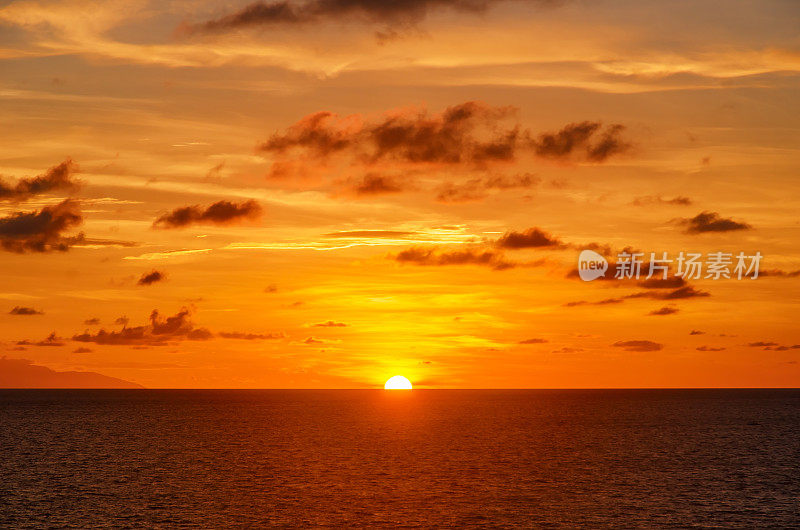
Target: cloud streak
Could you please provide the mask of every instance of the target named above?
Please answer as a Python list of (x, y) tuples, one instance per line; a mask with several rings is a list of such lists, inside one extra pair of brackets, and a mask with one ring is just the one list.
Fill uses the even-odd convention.
[(262, 209), (256, 201), (250, 200), (238, 203), (222, 200), (205, 207), (198, 205), (189, 206), (177, 208), (170, 212), (156, 219), (153, 224), (153, 228), (170, 229), (187, 227), (195, 224), (218, 225), (225, 225), (249, 219), (254, 219), (261, 215)]

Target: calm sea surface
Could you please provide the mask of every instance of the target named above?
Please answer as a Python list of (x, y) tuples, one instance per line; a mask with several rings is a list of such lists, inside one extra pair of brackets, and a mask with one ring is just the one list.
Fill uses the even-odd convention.
[(557, 391), (192, 391), (42, 390), (0, 392), (0, 528), (76, 527), (355, 527), (442, 527), (800, 527), (800, 391), (751, 390)]

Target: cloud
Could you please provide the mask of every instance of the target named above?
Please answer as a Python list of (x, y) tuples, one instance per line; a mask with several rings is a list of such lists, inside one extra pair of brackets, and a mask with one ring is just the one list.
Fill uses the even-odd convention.
[(538, 228), (530, 228), (522, 232), (517, 232), (511, 231), (507, 232), (495, 242), (496, 247), (507, 249), (544, 248), (563, 248), (564, 246), (561, 241)]
[(800, 344), (795, 344), (790, 346), (784, 345), (773, 346), (765, 347), (764, 350), (777, 351), (782, 351), (795, 350), (800, 349)]
[(286, 338), (285, 334), (281, 332), (264, 334), (237, 332), (218, 332), (218, 337), (229, 339), (252, 340), (272, 340)]
[(701, 346), (696, 348), (697, 351), (710, 352), (716, 352), (726, 350), (726, 348), (724, 347)]
[(648, 289), (673, 289), (685, 286), (686, 282), (681, 276), (671, 276), (665, 279), (653, 277), (648, 279), (643, 280), (637, 283), (637, 286)]
[(775, 342), (769, 341), (757, 341), (746, 344), (750, 347), (759, 347), (769, 351), (784, 351), (800, 349), (800, 344), (788, 345), (781, 345)]
[(43, 315), (44, 313), (43, 311), (37, 310), (35, 308), (20, 306), (14, 306), (9, 312), (9, 314), (14, 315), (26, 316), (35, 315)]
[(541, 344), (549, 342), (548, 340), (539, 338), (532, 338), (530, 339), (522, 340), (518, 342), (518, 344), (523, 345), (537, 344)]
[(627, 341), (619, 341), (612, 344), (613, 347), (623, 348), (625, 351), (640, 352), (645, 352), (658, 351), (664, 348), (662, 344), (647, 340), (629, 340)]
[(347, 181), (347, 188), (357, 196), (371, 196), (393, 194), (399, 193), (407, 189), (407, 185), (402, 182), (396, 177), (381, 175), (374, 173), (369, 173), (358, 179)]
[(631, 149), (631, 145), (620, 137), (626, 128), (620, 124), (612, 124), (602, 130), (602, 123), (585, 121), (578, 123), (572, 123), (567, 125), (559, 131), (540, 134), (536, 139), (530, 141), (536, 155), (544, 158), (564, 160), (570, 159), (577, 155), (582, 159), (595, 163), (603, 162), (612, 155), (624, 153)]
[(72, 371), (58, 372), (43, 366), (34, 365), (32, 361), (24, 359), (8, 359), (3, 356), (0, 360), (0, 388), (142, 388), (140, 385), (119, 379), (92, 372), (82, 372)]
[(792, 271), (786, 271), (778, 269), (769, 269), (765, 270), (759, 271), (759, 276), (770, 277), (777, 277), (792, 278), (800, 276), (800, 269)]
[(704, 331), (696, 330), (691, 330), (689, 334), (690, 335), (702, 335), (706, 333)]
[[(396, 28), (412, 28), (427, 17), (431, 12), (439, 10), (450, 10), (463, 13), (476, 14), (481, 13), (502, 0), (414, 0), (388, 1), (362, 0), (307, 0), (303, 2), (291, 2), (287, 0), (274, 0), (270, 2), (260, 1), (250, 4), (235, 12), (184, 28), (189, 33), (225, 33), (253, 27), (281, 27), (336, 22), (354, 21), (382, 25), (385, 29), (378, 34), (383, 40), (399, 34)], [(553, 5), (552, 0), (537, 0), (538, 5)]]
[(43, 174), (33, 178), (26, 178), (18, 179), (15, 185), (11, 185), (0, 178), (0, 201), (23, 202), (28, 200), (37, 195), (43, 194), (54, 191), (73, 191), (79, 187), (79, 183), (71, 179), (72, 175), (77, 169), (76, 164), (69, 158), (60, 164), (52, 167)]
[[(584, 300), (574, 301), (563, 304), (564, 307), (574, 307), (586, 305), (599, 305), (618, 304), (630, 299), (678, 300), (699, 297), (709, 297), (710, 293), (696, 289), (692, 286), (686, 286), (667, 292), (652, 291), (638, 292), (614, 298), (608, 298), (598, 301), (591, 302)], [(672, 314), (670, 313), (654, 313), (649, 314)], [(661, 287), (651, 287), (657, 289)], [(691, 334), (700, 334), (700, 332)]]
[(142, 275), (137, 282), (137, 285), (150, 285), (164, 280), (166, 277), (165, 273), (160, 271), (154, 270), (150, 272), (142, 274)]
[(175, 209), (171, 212), (160, 217), (154, 221), (153, 227), (167, 229), (184, 227), (194, 224), (209, 224), (224, 225), (246, 219), (252, 219), (258, 217), (263, 212), (260, 206), (255, 200), (249, 200), (239, 203), (223, 200), (204, 207), (198, 205), (183, 207)]
[(44, 346), (57, 347), (64, 346), (63, 338), (62, 340), (54, 331), (48, 337), (43, 340), (35, 342), (30, 340), (22, 340), (15, 342), (19, 346)]
[(642, 196), (634, 199), (631, 204), (635, 206), (671, 205), (684, 206), (692, 205), (693, 201), (689, 197), (681, 196), (677, 196), (670, 199), (666, 199), (660, 196)]
[(516, 263), (507, 261), (502, 253), (492, 250), (485, 250), (480, 248), (446, 251), (435, 248), (412, 247), (389, 257), (401, 263), (408, 263), (425, 266), (473, 265), (478, 265), (490, 267), (496, 270), (503, 270), (515, 267)]
[(670, 300), (691, 298), (698, 297), (709, 297), (710, 293), (699, 290), (692, 286), (686, 286), (655, 297), (656, 298), (664, 300)]
[[(270, 179), (330, 179), (347, 193), (362, 196), (389, 194), (416, 189), (412, 176), (423, 170), (428, 175), (447, 172), (450, 180), (434, 188), (437, 200), (451, 203), (481, 200), (491, 191), (531, 187), (540, 180), (529, 174), (510, 176), (482, 176), (452, 181), (454, 169), (463, 174), (516, 163), (521, 156), (601, 163), (611, 156), (629, 150), (629, 145), (621, 139), (622, 125), (613, 125), (604, 129), (599, 122), (572, 123), (559, 132), (536, 135), (518, 123), (515, 108), (508, 106), (493, 106), (480, 101), (467, 101), (436, 112), (411, 108), (396, 109), (374, 117), (359, 115), (341, 116), (329, 111), (320, 111), (307, 115), (282, 131), (277, 131), (257, 147), (258, 152), (271, 161)], [(343, 180), (336, 176), (355, 169), (361, 173)]]
[(270, 293), (270, 294), (278, 292), (278, 288), (276, 284), (271, 284), (266, 287), (263, 290), (264, 293)]
[(83, 233), (66, 238), (63, 233), (81, 224), (83, 220), (77, 201), (68, 199), (56, 205), (45, 207), (38, 211), (28, 212), (16, 212), (8, 216), (0, 218), (0, 247), (5, 250), (18, 253), (36, 252), (67, 251), (70, 247), (84, 240)]
[(447, 182), (440, 186), (437, 191), (436, 200), (443, 203), (462, 203), (482, 200), (488, 196), (491, 190), (503, 190), (532, 187), (541, 182), (539, 178), (529, 174), (487, 177), (471, 179), (462, 183)]
[(107, 331), (103, 329), (93, 334), (88, 331), (71, 337), (73, 341), (109, 345), (166, 345), (169, 341), (178, 340), (208, 340), (214, 336), (207, 328), (198, 328), (191, 322), (190, 312), (186, 307), (174, 315), (162, 318), (157, 310), (153, 310), (150, 315), (148, 324), (134, 327), (127, 327), (127, 319), (118, 319), (117, 323), (122, 323), (123, 328), (117, 331)]
[(578, 353), (584, 351), (582, 348), (564, 347), (554, 350), (552, 350), (552, 353)]
[(84, 324), (87, 325), (99, 325), (100, 323), (100, 319), (96, 317), (95, 317), (84, 320)]
[(493, 107), (482, 102), (469, 101), (446, 108), (443, 112), (431, 115), (426, 111), (395, 111), (372, 123), (366, 122), (359, 116), (340, 117), (330, 112), (318, 112), (305, 117), (281, 134), (277, 133), (260, 145), (260, 151), (276, 155), (290, 155), (298, 152), (320, 159), (324, 159), (338, 152), (348, 151), (363, 163), (372, 164), (382, 161), (406, 162), (410, 164), (471, 165), (513, 160), (520, 128), (516, 125), (503, 127), (501, 123), (515, 111), (510, 107)]
[(331, 321), (329, 319), (329, 321), (313, 324), (312, 327), (347, 327), (347, 324), (339, 322)]
[(79, 347), (74, 350), (73, 349), (73, 353), (79, 354), (84, 353), (91, 353), (94, 351), (89, 348), (83, 347)]
[(325, 342), (322, 340), (316, 339), (315, 337), (311, 336), (309, 337), (308, 337), (302, 341), (305, 344), (320, 344)]
[(705, 211), (692, 218), (678, 220), (678, 223), (686, 227), (685, 232), (689, 234), (695, 234), (711, 232), (723, 232), (752, 229), (752, 226), (746, 223), (735, 221), (727, 218), (723, 218), (716, 212), (711, 212)]
[(653, 316), (663, 316), (675, 314), (679, 312), (678, 308), (666, 306), (659, 309), (649, 312), (648, 315)]
[(689, 285), (667, 292), (639, 292), (624, 296), (625, 299), (646, 298), (661, 300), (672, 300), (685, 299), (697, 297), (709, 297), (710, 293), (696, 289), (695, 287)]

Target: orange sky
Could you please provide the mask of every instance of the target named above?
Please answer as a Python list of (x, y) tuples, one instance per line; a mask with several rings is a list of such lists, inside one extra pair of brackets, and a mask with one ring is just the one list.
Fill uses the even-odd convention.
[[(64, 2), (11, 1), (0, 6), (0, 236), (2, 283), (0, 290), (0, 354), (60, 371), (91, 371), (153, 387), (218, 387), (379, 388), (390, 375), (403, 374), (418, 387), (796, 387), (800, 381), (799, 310), (800, 112), (800, 9), (794, 2), (472, 1), (418, 0), (391, 4), (326, 0), (281, 3), (182, 1)], [(644, 252), (761, 252), (763, 276), (755, 280), (699, 279), (657, 287), (622, 280), (584, 282), (572, 276), (581, 249), (593, 244), (613, 260), (624, 247)]]

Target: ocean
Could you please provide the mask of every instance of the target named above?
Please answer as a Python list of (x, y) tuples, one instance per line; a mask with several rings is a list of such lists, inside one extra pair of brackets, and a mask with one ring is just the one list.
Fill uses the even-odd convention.
[(768, 528), (800, 527), (800, 390), (412, 390), (0, 390), (0, 528), (233, 528), (380, 527), (555, 528)]

